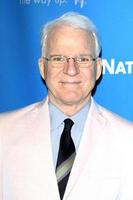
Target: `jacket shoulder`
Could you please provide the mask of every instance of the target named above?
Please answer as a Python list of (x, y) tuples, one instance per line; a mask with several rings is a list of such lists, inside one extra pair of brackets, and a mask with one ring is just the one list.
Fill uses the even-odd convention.
[(39, 102), (36, 102), (34, 103), (19, 109), (7, 112), (1, 113), (0, 116), (0, 129), (4, 126), (5, 129), (5, 126), (11, 124), (11, 123), (15, 123), (15, 124), (23, 119), (26, 119), (27, 116), (34, 115), (34, 113), (38, 112), (38, 111), (41, 106), (41, 105), (45, 103), (46, 99), (43, 100)]
[(110, 125), (115, 126), (120, 128), (121, 127), (128, 127), (133, 129), (133, 122), (130, 121), (111, 111), (104, 107), (98, 104), (96, 104), (97, 107), (100, 113), (103, 117)]

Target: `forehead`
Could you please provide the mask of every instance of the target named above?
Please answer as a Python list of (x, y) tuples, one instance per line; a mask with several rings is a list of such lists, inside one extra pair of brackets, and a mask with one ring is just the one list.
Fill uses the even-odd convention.
[(93, 34), (82, 29), (76, 28), (66, 25), (63, 26), (56, 26), (49, 34), (47, 39), (47, 43), (49, 50), (54, 49), (64, 49), (65, 47), (69, 49), (67, 50), (74, 50), (79, 49), (80, 51), (83, 49), (88, 49), (92, 51), (92, 49), (94, 49), (95, 44)]

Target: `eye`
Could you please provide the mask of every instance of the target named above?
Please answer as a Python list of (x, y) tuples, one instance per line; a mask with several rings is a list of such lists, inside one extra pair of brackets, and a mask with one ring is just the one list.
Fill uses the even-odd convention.
[(90, 62), (90, 57), (84, 56), (83, 57), (79, 57), (78, 61), (81, 62)]
[(53, 56), (52, 58), (51, 56), (51, 61), (58, 62), (64, 62), (64, 57), (60, 56)]

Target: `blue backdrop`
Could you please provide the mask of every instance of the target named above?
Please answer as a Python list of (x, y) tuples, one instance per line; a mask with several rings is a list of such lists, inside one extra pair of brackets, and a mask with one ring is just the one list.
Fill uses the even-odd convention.
[(0, 2), (0, 31), (1, 35), (0, 40), (0, 65), (0, 112), (16, 109), (37, 101), (43, 99), (46, 94), (46, 89), (43, 84), (40, 77), (38, 67), (38, 59), (41, 54), (40, 45), (40, 34), (41, 28), (44, 23), (57, 17), (68, 11), (75, 11), (88, 16), (93, 20), (97, 27), (101, 37), (103, 52), (103, 77), (102, 81), (98, 87), (94, 97), (100, 104), (131, 121), (133, 120), (133, 108), (132, 104), (133, 96), (132, 88), (133, 80), (133, 30), (132, 26), (133, 22), (133, 11), (132, 13), (133, 4), (133, 0), (114, 0), (110, 1), (102, 0), (43, 0), (17, 0), (11, 1), (5, 0)]

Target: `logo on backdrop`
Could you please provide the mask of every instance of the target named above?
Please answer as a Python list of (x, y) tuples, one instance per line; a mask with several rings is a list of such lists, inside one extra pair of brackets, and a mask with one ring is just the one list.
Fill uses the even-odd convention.
[[(61, 6), (65, 4), (67, 5), (68, 1), (69, 0), (20, 0), (20, 4), (23, 5), (36, 4), (36, 5), (40, 4), (44, 5), (49, 6), (53, 3), (58, 5)], [(82, 8), (87, 4), (87, 0), (72, 0), (72, 2), (73, 2), (75, 6), (80, 6), (78, 7)]]
[(107, 74), (107, 73), (111, 75), (121, 75), (119, 74), (125, 75), (129, 75), (133, 74), (133, 61), (125, 60), (127, 61), (116, 61), (113, 57), (112, 59), (108, 60), (110, 59), (102, 59), (103, 67), (103, 74)]

